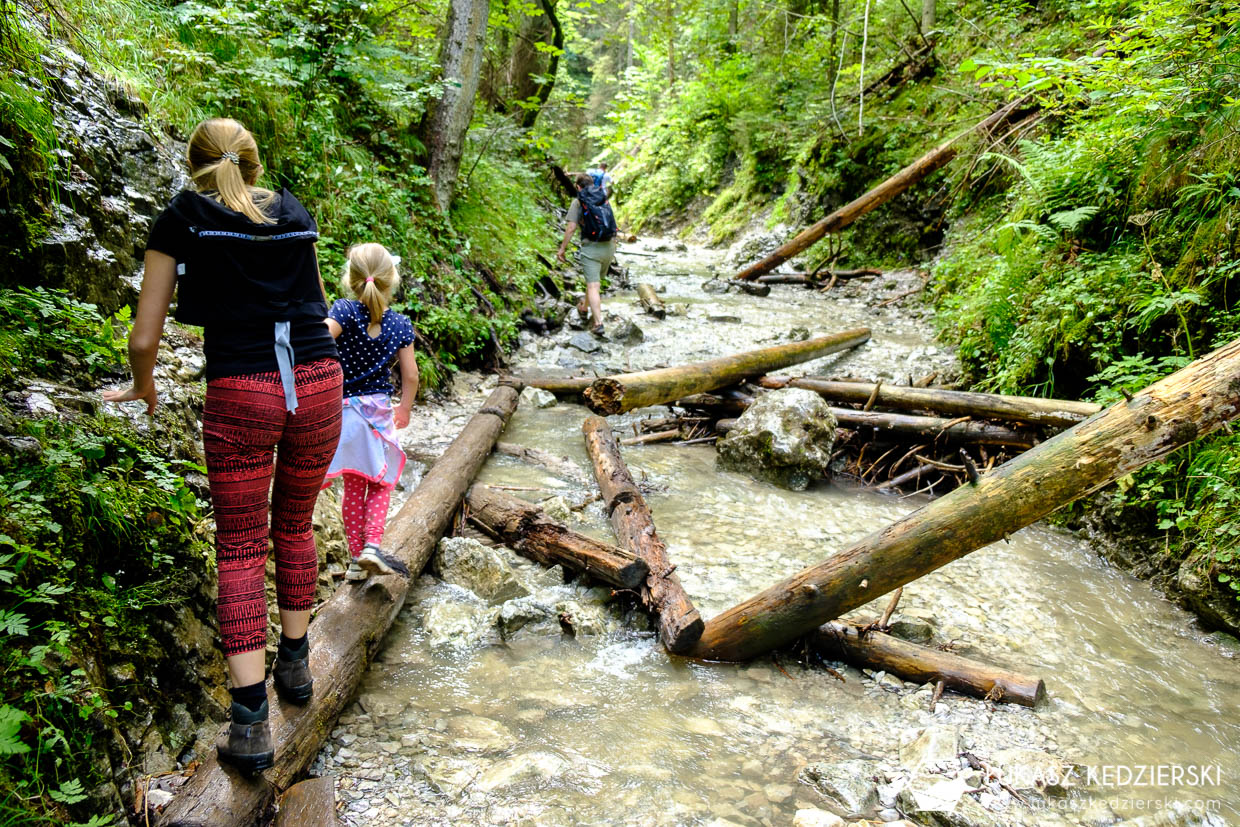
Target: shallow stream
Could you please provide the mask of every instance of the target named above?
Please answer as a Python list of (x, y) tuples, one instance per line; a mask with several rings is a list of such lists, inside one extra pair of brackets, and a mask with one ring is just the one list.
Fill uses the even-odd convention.
[[(505, 551), (500, 558), (527, 597), (483, 596), (425, 575), (415, 588), (354, 703), (339, 722), (314, 769), (337, 776), (348, 824), (791, 824), (798, 810), (835, 810), (851, 796), (866, 803), (871, 820), (894, 820), (926, 805), (909, 792), (950, 781), (961, 804), (938, 824), (1240, 823), (1240, 647), (1224, 636), (1209, 636), (1146, 584), (1105, 564), (1081, 537), (1039, 524), (908, 585), (899, 612), (907, 622), (966, 655), (1045, 678), (1049, 700), (1035, 710), (946, 694), (931, 712), (931, 689), (847, 667), (805, 669), (789, 655), (734, 667), (672, 660), (602, 590), (569, 583)], [(952, 357), (934, 345), (928, 324), (899, 306), (874, 306), (919, 284), (915, 273), (848, 284), (824, 296), (798, 287), (776, 287), (769, 298), (703, 292), (713, 253), (694, 250), (629, 258), (635, 278), (660, 287), (674, 314), (661, 322), (641, 315), (631, 290), (605, 299), (605, 309), (640, 324), (645, 341), (586, 354), (565, 345), (573, 331), (524, 342), (516, 368), (578, 367), (604, 372), (686, 362), (782, 341), (797, 327), (816, 335), (866, 325), (875, 331), (870, 345), (789, 371), (891, 379), (952, 370)], [(716, 469), (711, 445), (626, 447), (624, 457), (645, 488), (658, 529), (690, 595), (706, 618), (912, 511), (920, 500), (824, 483), (796, 493)], [(580, 430), (586, 409), (561, 402), (550, 408), (520, 407), (501, 439), (565, 456), (581, 470), (576, 480), (502, 456), (492, 456), (479, 479), (534, 501), (560, 494), (578, 531), (612, 539), (599, 503), (586, 503), (593, 488)], [(424, 409), (405, 433), (415, 454), (441, 450), (494, 382), (468, 375), (459, 381), (459, 408)], [(1064, 788), (1045, 791), (1015, 776), (1039, 759), (1079, 766)], [(1010, 766), (1002, 787), (954, 757), (965, 750), (989, 766)], [(572, 616), (566, 625), (526, 611), (533, 602)], [(1145, 784), (1135, 775), (1148, 765), (1181, 766), (1184, 778), (1146, 772)], [(956, 747), (926, 757), (927, 728)], [(611, 419), (623, 436), (643, 412)], [(1205, 783), (1189, 784), (1188, 770), (1206, 773)], [(856, 616), (874, 617), (883, 607), (869, 606)]]

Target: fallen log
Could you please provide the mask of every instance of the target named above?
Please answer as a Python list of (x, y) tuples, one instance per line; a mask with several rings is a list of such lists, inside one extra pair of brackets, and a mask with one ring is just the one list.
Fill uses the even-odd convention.
[(995, 445), (1012, 447), (1024, 450), (1031, 448), (1038, 442), (1035, 434), (981, 421), (962, 421), (944, 418), (868, 411), (831, 407), (831, 411), (840, 426), (864, 433), (868, 429), (906, 438), (920, 438), (939, 439), (954, 443)]
[(558, 477), (585, 485), (589, 485), (589, 475), (574, 462), (566, 457), (556, 455), (538, 448), (532, 448), (512, 443), (497, 442), (494, 449), (496, 453), (506, 455), (526, 463), (540, 466)]
[[(920, 440), (925, 438), (953, 443), (995, 445), (1027, 450), (1037, 443), (1035, 434), (985, 422), (948, 420), (944, 418), (882, 413), (831, 407), (830, 411), (840, 427), (863, 433), (867, 431), (881, 432), (883, 437), (890, 437)], [(726, 418), (716, 422), (716, 430), (726, 433), (735, 427), (736, 419)], [(747, 407), (746, 403), (738, 401), (734, 405)]]
[(810, 645), (827, 659), (844, 661), (859, 667), (885, 671), (907, 681), (921, 684), (942, 681), (947, 688), (970, 696), (1034, 707), (1045, 698), (1045, 685), (1041, 679), (999, 668), (941, 650), (908, 642), (877, 630), (870, 630), (855, 624), (832, 622), (824, 625), (810, 634)]
[(973, 127), (949, 139), (864, 194), (804, 230), (792, 239), (761, 260), (747, 267), (734, 277), (738, 280), (752, 280), (769, 272), (810, 247), (827, 234), (844, 229), (864, 215), (908, 189), (952, 160), (957, 153), (956, 144), (963, 138), (975, 132), (988, 130), (1003, 122), (1017, 109), (1024, 105), (1024, 98), (1004, 106)]
[(358, 585), (341, 588), (319, 607), (309, 629), (311, 644), (310, 664), (315, 684), (312, 699), (302, 707), (281, 702), (269, 684), (271, 732), (275, 746), (275, 766), (252, 780), (219, 761), (212, 751), (164, 811), (160, 824), (169, 827), (249, 827), (257, 822), (277, 792), (289, 788), (312, 762), (338, 715), (353, 696), (367, 666), (403, 604), (412, 579), (416, 579), (460, 505), (466, 489), (489, 454), (496, 439), (519, 402), (519, 387), (498, 386), (437, 462), (430, 469), (390, 523), (385, 546), (408, 567), (412, 578), (393, 576), (372, 577)]
[(539, 507), (482, 485), (473, 485), (466, 496), (470, 521), (518, 553), (548, 567), (560, 565), (570, 572), (582, 573), (616, 588), (635, 589), (645, 580), (649, 570), (647, 563), (631, 552), (615, 547), (578, 533), (547, 517)]
[(810, 340), (771, 347), (684, 366), (646, 371), (596, 379), (584, 393), (587, 407), (596, 414), (609, 415), (623, 413), (636, 408), (667, 403), (693, 394), (707, 392), (735, 384), (744, 379), (759, 376), (771, 370), (806, 362), (862, 344), (870, 339), (869, 328), (860, 328)]
[[(1058, 428), (1070, 428), (1102, 409), (1100, 405), (1086, 402), (935, 389), (882, 384), (875, 399), (876, 406), (904, 411), (927, 410), (950, 415), (1052, 426)], [(831, 402), (865, 403), (874, 389), (874, 384), (846, 383), (811, 377), (786, 379), (782, 385), (811, 390)]]
[(711, 394), (695, 394), (683, 398), (673, 403), (676, 407), (681, 407), (687, 410), (700, 411), (716, 418), (727, 417), (733, 418), (739, 416), (749, 405), (752, 401), (752, 397), (736, 395), (727, 397)]
[(1240, 339), (1190, 364), (1179, 371), (985, 474), (975, 483), (965, 484), (846, 550), (775, 585), (712, 619), (692, 655), (713, 660), (743, 660), (786, 644), (825, 623), (958, 558), (998, 540), (1209, 433), (1235, 417), (1240, 409), (1240, 343)]
[(859, 268), (861, 269), (821, 271), (821, 277), (817, 274), (777, 273), (759, 276), (754, 280), (761, 284), (777, 284), (800, 285), (810, 287), (819, 287), (832, 280), (845, 280), (862, 277), (878, 276), (882, 275), (883, 271), (875, 268)]
[(649, 571), (641, 591), (643, 602), (658, 613), (659, 639), (670, 653), (682, 653), (692, 648), (702, 633), (703, 623), (668, 559), (665, 545), (657, 535), (649, 509), (622, 458), (612, 429), (602, 417), (590, 416), (582, 425), (587, 451), (590, 456), (605, 506), (620, 544), (647, 563)]
[(665, 318), (666, 314), (666, 308), (662, 300), (651, 285), (644, 283), (639, 283), (636, 287), (640, 302), (645, 312), (659, 319)]
[(563, 398), (579, 397), (595, 381), (594, 377), (571, 377), (547, 375), (534, 375), (526, 377), (522, 377), (522, 381), (526, 386), (538, 388), (549, 391), (558, 397)]
[(280, 800), (279, 810), (274, 822), (274, 827), (336, 827), (341, 823), (337, 815), (335, 794), (336, 778), (331, 776), (322, 776), (301, 781), (289, 788)]
[(651, 432), (620, 440), (620, 444), (625, 446), (634, 445), (639, 445), (670, 441), (681, 437), (682, 433), (679, 427), (670, 430)]

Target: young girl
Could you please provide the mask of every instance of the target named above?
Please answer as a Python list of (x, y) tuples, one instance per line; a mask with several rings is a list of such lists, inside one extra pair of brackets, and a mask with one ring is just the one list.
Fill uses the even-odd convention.
[[(419, 380), (413, 344), (415, 332), (409, 318), (387, 308), (397, 281), (397, 260), (379, 243), (367, 243), (351, 248), (343, 277), (357, 299), (339, 299), (331, 307), (327, 325), (338, 346), (344, 375), (344, 405), (340, 443), (326, 478), (344, 477), (342, 511), (351, 560), (345, 578), (362, 581), (370, 574), (408, 573), (406, 567), (380, 549), (392, 491), (407, 460), (396, 439), (394, 430), (407, 427)], [(392, 407), (390, 371), (394, 360), (399, 362), (402, 383), (400, 401)]]

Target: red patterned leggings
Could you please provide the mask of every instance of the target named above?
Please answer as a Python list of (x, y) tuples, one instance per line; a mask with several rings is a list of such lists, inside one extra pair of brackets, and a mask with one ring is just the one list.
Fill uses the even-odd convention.
[(342, 503), (342, 515), (350, 554), (355, 558), (360, 555), (366, 543), (381, 545), (393, 486), (367, 480), (354, 474), (343, 473), (344, 487)]
[(318, 557), (312, 529), (313, 508), (339, 439), (341, 417), (342, 375), (338, 361), (326, 359), (293, 368), (299, 405), (295, 414), (288, 413), (278, 372), (209, 380), (203, 416), (204, 446), (216, 526), (216, 544), (219, 578), (217, 610), (226, 657), (264, 648), (267, 640), (267, 610), (265, 574), (269, 537), (275, 553), (278, 607), (293, 611), (311, 609), (318, 575)]

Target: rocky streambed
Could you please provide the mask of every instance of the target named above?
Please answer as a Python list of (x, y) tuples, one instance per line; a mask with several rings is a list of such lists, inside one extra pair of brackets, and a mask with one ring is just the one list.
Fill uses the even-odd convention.
[[(350, 824), (838, 824), (846, 821), (965, 825), (1048, 824), (1225, 824), (1240, 818), (1240, 667), (1236, 640), (1199, 631), (1190, 617), (1137, 580), (1104, 564), (1085, 540), (1059, 529), (1036, 525), (908, 586), (894, 625), (902, 635), (1044, 677), (1050, 699), (1035, 710), (946, 694), (932, 706), (933, 688), (837, 664), (804, 668), (794, 652), (740, 666), (670, 660), (626, 600), (467, 537), (447, 539), (416, 586), (353, 704), (340, 719), (312, 772), (337, 776), (343, 819)], [(524, 334), (517, 369), (571, 368), (604, 373), (679, 363), (864, 324), (875, 332), (869, 345), (788, 371), (902, 380), (954, 368), (916, 312), (878, 303), (917, 287), (915, 272), (847, 283), (826, 296), (797, 287), (777, 287), (767, 299), (721, 292), (707, 282), (716, 259), (701, 250), (672, 250), (655, 257), (630, 256), (635, 278), (659, 286), (671, 313), (661, 322), (642, 316), (631, 291), (606, 298), (612, 341), (599, 343), (568, 328), (548, 338)], [(792, 492), (717, 467), (711, 445), (627, 447), (624, 456), (642, 486), (680, 578), (707, 617), (915, 509), (918, 500), (823, 483)], [(501, 439), (567, 457), (555, 470), (496, 454), (479, 479), (538, 502), (580, 531), (610, 540), (610, 528), (594, 493), (580, 430), (586, 410), (528, 395)], [(493, 378), (462, 374), (453, 403), (419, 409), (404, 436), (412, 457), (432, 457), (448, 443), (494, 384)], [(612, 418), (617, 432), (627, 432), (643, 412)], [(411, 461), (407, 487), (424, 466)]]

